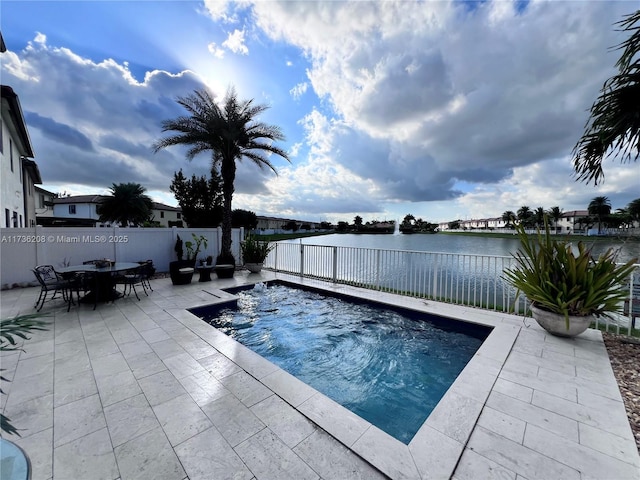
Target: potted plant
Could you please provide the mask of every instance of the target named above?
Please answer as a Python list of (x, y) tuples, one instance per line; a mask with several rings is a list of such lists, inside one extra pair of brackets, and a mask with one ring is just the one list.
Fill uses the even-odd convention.
[(241, 249), (245, 267), (252, 273), (257, 273), (261, 271), (264, 261), (269, 253), (274, 247), (267, 242), (258, 241), (254, 235), (248, 235), (243, 243), (241, 243)]
[(193, 232), (192, 235), (193, 241), (188, 241), (184, 243), (187, 249), (187, 260), (191, 261), (194, 266), (202, 245), (206, 250), (208, 243), (207, 239), (204, 235), (196, 236)]
[(235, 258), (231, 255), (227, 255), (221, 254), (217, 256), (215, 268), (214, 269), (218, 278), (225, 279), (233, 277), (235, 272)]
[(193, 261), (184, 259), (183, 241), (178, 234), (174, 247), (178, 260), (170, 262), (169, 266), (170, 270), (170, 275), (173, 285), (182, 285), (191, 283), (193, 272)]
[(574, 336), (584, 332), (597, 317), (610, 317), (612, 312), (620, 312), (627, 293), (625, 286), (637, 259), (633, 259), (624, 264), (616, 264), (617, 251), (611, 248), (596, 259), (592, 257), (591, 250), (582, 242), (578, 242), (576, 253), (571, 243), (552, 239), (546, 218), (544, 235), (539, 230), (537, 236), (528, 237), (522, 224), (516, 227), (521, 246), (513, 256), (516, 262), (516, 268), (504, 271), (504, 277), (507, 282), (517, 289), (516, 298), (522, 291), (529, 301), (534, 319), (546, 330), (554, 335), (565, 336)]

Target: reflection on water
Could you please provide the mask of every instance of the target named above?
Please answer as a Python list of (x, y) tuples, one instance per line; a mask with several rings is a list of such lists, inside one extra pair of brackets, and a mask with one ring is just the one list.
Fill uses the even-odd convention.
[[(512, 309), (520, 312), (527, 307), (524, 297), (516, 295), (517, 291), (503, 281), (503, 271), (516, 267), (511, 253), (519, 248), (518, 238), (499, 238), (494, 236), (434, 235), (372, 235), (334, 234), (285, 242), (278, 248), (277, 265), (270, 265), (278, 270), (358, 286), (405, 294), (459, 304), (506, 311)], [(593, 247), (594, 257), (612, 247), (620, 249), (618, 261), (627, 261), (640, 255), (640, 241), (624, 241), (600, 238), (585, 238), (586, 242)]]
[[(506, 238), (498, 238), (489, 234), (485, 236), (475, 236), (446, 234), (380, 235), (333, 234), (329, 235), (292, 240), (288, 242), (316, 245), (325, 245), (396, 250), (408, 250), (477, 255), (509, 256), (519, 248), (519, 242), (514, 234), (514, 239)], [(621, 240), (601, 237), (585, 238), (583, 237), (576, 241), (582, 240), (588, 245), (592, 245), (595, 257), (612, 247), (620, 249), (618, 261), (625, 262), (633, 258), (640, 258), (640, 239)]]

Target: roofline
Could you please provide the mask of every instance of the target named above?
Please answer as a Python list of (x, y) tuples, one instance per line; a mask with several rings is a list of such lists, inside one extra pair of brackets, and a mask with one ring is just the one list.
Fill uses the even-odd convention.
[(16, 127), (24, 149), (22, 156), (33, 158), (35, 156), (32, 148), (30, 139), (19, 100), (18, 96), (10, 86), (5, 85), (1, 85), (1, 97), (7, 100), (9, 107), (8, 111), (12, 118), (13, 122)]
[(31, 171), (31, 175), (33, 179), (33, 184), (42, 184), (42, 179), (36, 162), (27, 158), (23, 158), (23, 160), (25, 167), (28, 171)]

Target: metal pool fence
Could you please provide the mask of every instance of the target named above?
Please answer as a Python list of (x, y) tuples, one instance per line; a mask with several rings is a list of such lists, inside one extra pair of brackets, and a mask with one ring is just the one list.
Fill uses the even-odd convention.
[[(516, 291), (502, 279), (503, 270), (515, 267), (515, 260), (509, 256), (478, 255), (332, 246), (286, 243), (277, 243), (264, 262), (264, 267), (271, 270), (321, 280), (449, 303), (523, 315), (528, 315), (528, 304), (523, 294), (516, 298)], [(612, 328), (619, 333), (621, 327), (628, 327), (634, 323), (631, 309), (626, 317), (621, 315), (613, 322), (606, 322), (606, 329)], [(639, 295), (640, 270), (636, 269), (631, 279), (629, 298)]]

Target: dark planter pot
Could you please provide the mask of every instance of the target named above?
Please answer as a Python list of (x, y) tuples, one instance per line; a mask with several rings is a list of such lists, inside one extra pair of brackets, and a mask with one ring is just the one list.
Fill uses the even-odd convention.
[(195, 262), (192, 260), (180, 260), (176, 261), (170, 262), (170, 277), (172, 281), (173, 285), (183, 285), (191, 283), (193, 275), (193, 270), (189, 273), (180, 272), (180, 269), (187, 268), (194, 268)]
[(229, 264), (219, 264), (214, 267), (214, 271), (219, 279), (226, 279), (233, 278), (235, 271), (235, 265)]

